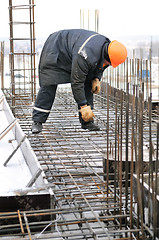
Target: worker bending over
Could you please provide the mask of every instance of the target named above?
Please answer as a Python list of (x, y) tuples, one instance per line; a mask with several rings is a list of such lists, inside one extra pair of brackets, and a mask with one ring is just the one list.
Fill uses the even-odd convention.
[(114, 68), (125, 61), (127, 57), (127, 51), (124, 45), (117, 41), (118, 40), (110, 41), (107, 37), (92, 31), (80, 29), (73, 29), (71, 30), (61, 30), (50, 35), (46, 41), (42, 50), (39, 65), (39, 80), (40, 88), (36, 99), (32, 118), (33, 122), (32, 127), (32, 133), (38, 133), (42, 131), (42, 124), (45, 123), (48, 117), (54, 101), (57, 87), (58, 84), (71, 83), (72, 90), (74, 98), (78, 105), (79, 113), (79, 118), (82, 128), (92, 131), (96, 131), (100, 130), (99, 126), (94, 123), (93, 104), (93, 94), (96, 94), (100, 92), (100, 80), (105, 69), (110, 65)]

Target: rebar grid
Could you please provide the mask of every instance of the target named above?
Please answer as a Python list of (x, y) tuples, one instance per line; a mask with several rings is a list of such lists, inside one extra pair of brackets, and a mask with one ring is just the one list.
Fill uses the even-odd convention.
[[(146, 225), (135, 210), (135, 203), (139, 208), (144, 203), (134, 200), (133, 177), (134, 172), (137, 172), (138, 166), (136, 156), (138, 151), (137, 144), (138, 138), (134, 140), (138, 135), (138, 124), (139, 112), (135, 112), (134, 103), (127, 107), (128, 102), (123, 91), (114, 91), (107, 85), (107, 98), (104, 92), (100, 95), (96, 96), (95, 109), (96, 120), (101, 125), (101, 131), (97, 132), (89, 132), (81, 129), (78, 118), (78, 111), (75, 103), (69, 90), (65, 89), (58, 92), (53, 108), (41, 134), (35, 135), (30, 134), (31, 122), (31, 117), (30, 115), (32, 107), (28, 107), (28, 114), (23, 107), (25, 104), (23, 98), (19, 98), (19, 106), (16, 117), (20, 117), (20, 122), (21, 126), (27, 135), (42, 167), (48, 182), (53, 185), (53, 190), (55, 195), (56, 209), (51, 211), (53, 215), (56, 214), (57, 222), (51, 223), (50, 222), (38, 223), (43, 228), (49, 224), (55, 226), (56, 238), (58, 235), (63, 239), (100, 239), (150, 239), (153, 235), (151, 227)], [(143, 114), (144, 122), (143, 146), (148, 153), (145, 154), (143, 159), (144, 169), (140, 170), (141, 176), (144, 176), (144, 172), (148, 172), (152, 176), (150, 170), (150, 161), (144, 157), (149, 157), (149, 122), (147, 114)], [(151, 139), (153, 139), (155, 160), (157, 160), (157, 120), (157, 115), (154, 111), (155, 116), (152, 122)], [(28, 221), (31, 233), (34, 234), (34, 229), (37, 223)], [(44, 232), (51, 234), (47, 228)], [(44, 210), (44, 214), (47, 214), (47, 210)], [(108, 94), (111, 89), (111, 95)], [(135, 152), (133, 155), (131, 149)], [(128, 115), (129, 117), (129, 126), (128, 123)], [(131, 144), (134, 143), (134, 148)], [(25, 215), (33, 213), (31, 212)]]

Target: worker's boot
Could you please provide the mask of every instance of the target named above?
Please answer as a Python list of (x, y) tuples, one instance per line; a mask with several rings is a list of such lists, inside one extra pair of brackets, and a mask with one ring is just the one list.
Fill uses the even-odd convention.
[(31, 128), (33, 134), (36, 134), (41, 132), (43, 127), (42, 124), (43, 123), (37, 122), (33, 122), (32, 126), (32, 130)]
[(90, 131), (99, 131), (100, 129), (98, 125), (94, 124), (94, 122), (92, 121), (88, 122), (81, 123), (82, 130), (83, 129), (88, 129)]
[(88, 129), (90, 131), (99, 131), (100, 129), (100, 127), (94, 123), (94, 121), (85, 122), (82, 118), (80, 111), (79, 114), (79, 120), (81, 124), (81, 128), (84, 129)]

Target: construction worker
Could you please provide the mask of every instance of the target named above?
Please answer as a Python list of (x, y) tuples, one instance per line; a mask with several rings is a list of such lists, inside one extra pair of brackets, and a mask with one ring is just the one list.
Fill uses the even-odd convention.
[(96, 94), (100, 92), (100, 80), (105, 69), (110, 65), (114, 68), (125, 61), (127, 57), (127, 51), (124, 45), (117, 41), (118, 40), (110, 41), (107, 37), (92, 31), (80, 29), (73, 29), (71, 30), (62, 30), (54, 33), (49, 36), (44, 45), (41, 55), (39, 65), (39, 80), (40, 88), (36, 99), (32, 118), (33, 122), (32, 127), (32, 133), (38, 133), (42, 131), (42, 124), (45, 123), (48, 117), (54, 101), (57, 87), (58, 84), (71, 83), (72, 90), (74, 98), (78, 105), (79, 113), (79, 118), (82, 128), (92, 131), (96, 131), (100, 130), (99, 126), (94, 123), (93, 104), (93, 94)]

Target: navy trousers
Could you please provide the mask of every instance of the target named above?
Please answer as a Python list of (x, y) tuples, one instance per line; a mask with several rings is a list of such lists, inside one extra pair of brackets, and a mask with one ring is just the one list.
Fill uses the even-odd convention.
[[(35, 103), (34, 109), (32, 115), (32, 119), (34, 122), (38, 122), (45, 123), (48, 117), (51, 110), (52, 106), (54, 102), (55, 97), (57, 88), (57, 85), (52, 85), (48, 86), (40, 87)], [(86, 81), (85, 86), (85, 95), (87, 100), (87, 104), (91, 106), (92, 110), (93, 108), (93, 95), (91, 91), (92, 87), (92, 85), (90, 81)], [(80, 113), (79, 116), (80, 122), (83, 122), (82, 118)], [(80, 109), (80, 106), (78, 106), (78, 109)]]

